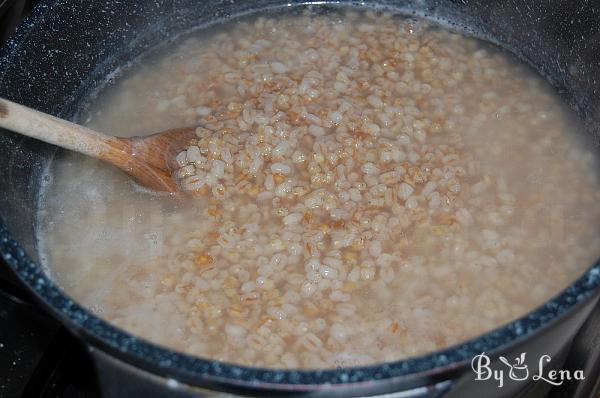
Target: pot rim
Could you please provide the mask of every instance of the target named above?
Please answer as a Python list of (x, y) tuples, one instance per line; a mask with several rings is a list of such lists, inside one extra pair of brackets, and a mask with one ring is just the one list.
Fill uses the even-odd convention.
[[(397, 361), (366, 366), (326, 370), (290, 370), (247, 367), (196, 357), (168, 349), (135, 336), (108, 323), (81, 306), (66, 294), (46, 275), (41, 266), (32, 260), (14, 238), (0, 217), (0, 252), (5, 261), (17, 276), (29, 289), (43, 307), (69, 326), (71, 330), (93, 345), (133, 365), (157, 374), (194, 385), (210, 386), (225, 390), (235, 387), (245, 389), (274, 389), (282, 391), (299, 390), (316, 391), (328, 387), (367, 388), (381, 382), (401, 382), (416, 386), (423, 385), (423, 381), (440, 381), (466, 367), (474, 356), (483, 352), (498, 352), (507, 346), (530, 338), (564, 318), (596, 297), (600, 291), (600, 260), (596, 261), (590, 268), (573, 283), (544, 304), (515, 320), (472, 339), (432, 353)], [(48, 15), (53, 7), (60, 5), (64, 0), (41, 2), (18, 28), (6, 45), (0, 49), (0, 80), (2, 82), (5, 68), (18, 53), (21, 46), (27, 42), (28, 36)]]

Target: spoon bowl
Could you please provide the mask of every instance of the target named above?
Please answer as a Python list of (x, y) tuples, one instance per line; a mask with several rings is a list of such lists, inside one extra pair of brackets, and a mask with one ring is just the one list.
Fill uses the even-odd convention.
[(173, 177), (173, 172), (176, 168), (175, 156), (189, 145), (190, 141), (196, 137), (195, 133), (196, 127), (186, 127), (172, 129), (146, 136), (139, 136), (127, 138), (122, 138), (106, 135), (76, 124), (0, 98), (0, 127), (105, 161), (121, 169), (133, 178), (141, 185), (152, 190), (171, 193), (175, 193), (179, 191), (178, 181)]

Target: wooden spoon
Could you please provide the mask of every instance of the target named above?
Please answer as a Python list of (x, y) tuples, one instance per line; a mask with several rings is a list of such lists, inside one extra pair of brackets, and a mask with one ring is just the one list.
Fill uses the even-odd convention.
[(139, 184), (153, 190), (174, 193), (178, 191), (177, 181), (171, 176), (175, 166), (174, 157), (189, 145), (191, 139), (195, 137), (195, 127), (178, 128), (142, 137), (121, 138), (109, 136), (4, 99), (0, 99), (0, 127), (102, 160), (120, 168), (135, 179)]

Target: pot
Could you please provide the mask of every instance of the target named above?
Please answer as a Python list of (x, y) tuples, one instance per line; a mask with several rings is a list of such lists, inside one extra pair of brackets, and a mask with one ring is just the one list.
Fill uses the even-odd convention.
[[(577, 281), (544, 305), (515, 321), (462, 344), (427, 355), (396, 362), (365, 367), (317, 371), (291, 371), (249, 368), (193, 357), (169, 350), (136, 337), (105, 322), (71, 299), (52, 282), (39, 264), (35, 234), (36, 212), (43, 173), (56, 152), (56, 148), (3, 130), (0, 136), (0, 147), (4, 156), (0, 157), (0, 252), (8, 265), (40, 304), (86, 344), (95, 362), (104, 397), (128, 396), (220, 396), (225, 393), (264, 397), (271, 396), (350, 397), (383, 395), (389, 397), (445, 396), (450, 397), (509, 396), (526, 391), (537, 396), (549, 388), (549, 384), (507, 380), (500, 389), (496, 380), (475, 381), (470, 361), (484, 351), (491, 359), (491, 367), (500, 366), (499, 357), (514, 358), (527, 351), (527, 359), (518, 366), (537, 369), (538, 359), (544, 354), (552, 357), (552, 366), (560, 368), (570, 342), (598, 300), (600, 293), (600, 263), (593, 264)], [(150, 2), (103, 0), (88, 2), (81, 0), (56, 0), (41, 2), (0, 53), (0, 95), (12, 100), (64, 118), (77, 119), (77, 112), (91, 94), (101, 89), (105, 76), (155, 45), (200, 25), (210, 24), (266, 8), (291, 7), (302, 3), (276, 0), (198, 2), (191, 0), (157, 0)], [(516, 0), (492, 3), (485, 0), (386, 0), (378, 4), (404, 12), (438, 20), (494, 43), (512, 52), (546, 78), (585, 122), (588, 134), (597, 139), (600, 127), (600, 7), (590, 2)]]

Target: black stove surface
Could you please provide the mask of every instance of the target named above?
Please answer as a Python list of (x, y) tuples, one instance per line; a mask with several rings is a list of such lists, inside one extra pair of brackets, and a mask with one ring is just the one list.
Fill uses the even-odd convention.
[[(93, 398), (100, 397), (100, 391), (94, 366), (84, 346), (62, 326), (43, 311), (20, 285), (5, 263), (0, 260), (0, 398), (38, 397), (67, 398)], [(586, 379), (582, 382), (572, 381), (552, 389), (549, 398), (600, 398), (600, 303), (573, 342), (563, 369), (583, 369)], [(8, 38), (16, 26), (39, 0), (0, 0), (0, 45)], [(519, 398), (529, 398), (523, 395)]]
[(53, 398), (76, 398), (99, 397), (94, 368), (85, 348), (56, 321), (41, 311), (39, 307), (31, 302), (30, 296), (16, 285), (12, 276), (8, 274), (6, 264), (0, 262), (0, 398), (34, 397)]

